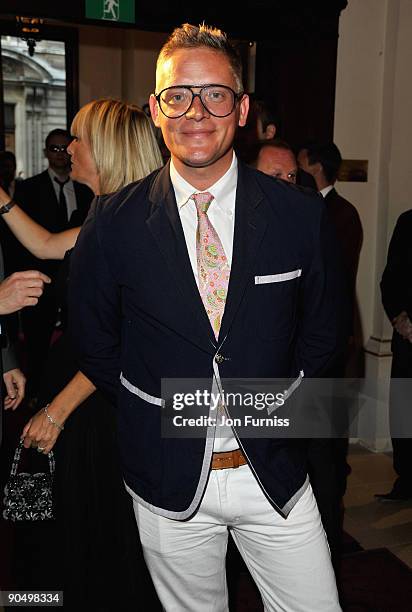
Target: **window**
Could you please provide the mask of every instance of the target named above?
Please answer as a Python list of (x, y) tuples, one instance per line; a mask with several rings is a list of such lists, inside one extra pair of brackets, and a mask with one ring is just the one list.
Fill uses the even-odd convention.
[(9, 23), (0, 23), (2, 33), (0, 41), (1, 56), (0, 95), (4, 102), (4, 113), (0, 120), (0, 125), (3, 138), (0, 147), (15, 152), (17, 163), (17, 174), (23, 178), (27, 178), (43, 171), (48, 166), (43, 152), (45, 138), (52, 129), (69, 127), (73, 116), (78, 107), (77, 86), (77, 32), (70, 28), (45, 28), (42, 32), (42, 39), (36, 42), (34, 55), (30, 55), (26, 41), (16, 36)]

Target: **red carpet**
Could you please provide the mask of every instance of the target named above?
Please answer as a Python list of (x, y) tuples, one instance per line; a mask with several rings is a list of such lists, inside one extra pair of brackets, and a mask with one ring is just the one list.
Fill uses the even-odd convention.
[(410, 612), (412, 608), (412, 570), (397, 557), (386, 548), (368, 550), (348, 555), (343, 559), (342, 574), (343, 589), (345, 601), (344, 612)]

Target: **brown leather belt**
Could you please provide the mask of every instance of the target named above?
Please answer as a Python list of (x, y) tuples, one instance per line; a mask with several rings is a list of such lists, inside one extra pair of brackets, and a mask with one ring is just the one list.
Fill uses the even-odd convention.
[(246, 459), (239, 448), (235, 450), (227, 452), (213, 453), (212, 460), (211, 469), (214, 470), (232, 468), (237, 468), (247, 463)]

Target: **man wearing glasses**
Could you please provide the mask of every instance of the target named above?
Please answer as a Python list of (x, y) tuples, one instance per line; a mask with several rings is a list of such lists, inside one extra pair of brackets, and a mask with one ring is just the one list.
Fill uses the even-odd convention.
[[(46, 136), (44, 153), (49, 167), (41, 173), (19, 183), (14, 197), (21, 207), (36, 221), (51, 232), (57, 232), (82, 224), (87, 214), (93, 194), (89, 188), (70, 179), (70, 157), (66, 150), (72, 139), (68, 131), (61, 129), (54, 129)], [(28, 395), (34, 402), (37, 396), (40, 379), (57, 316), (57, 307), (53, 282), (46, 289), (36, 308), (24, 310), (21, 315), (22, 326), (26, 342), (28, 361), (27, 365)], [(40, 270), (54, 281), (60, 268), (60, 262), (38, 260), (19, 244), (18, 263), (18, 269), (29, 269)], [(7, 264), (7, 252), (5, 255)]]
[(46, 136), (44, 153), (48, 163), (48, 168), (43, 172), (23, 182), (16, 197), (27, 213), (39, 223), (54, 232), (62, 231), (68, 227), (81, 224), (87, 214), (92, 195), (88, 188), (70, 179), (70, 156), (67, 152), (67, 148), (71, 141), (70, 133), (62, 129), (54, 129)]
[[(98, 202), (79, 236), (72, 263), (70, 304), (73, 337), (78, 346), (81, 370), (117, 402), (119, 438), (126, 488), (131, 494), (146, 560), (164, 610), (219, 611), (228, 610), (225, 570), (225, 556), (229, 530), (258, 585), (266, 610), (334, 612), (340, 610), (327, 543), (307, 475), (304, 450), (299, 441), (279, 437), (271, 429), (265, 437), (246, 437), (234, 427), (224, 426), (224, 418), (185, 436), (161, 434), (161, 420), (172, 412), (161, 379), (206, 379), (209, 390), (221, 392), (225, 378), (293, 378), (296, 389), (304, 375), (319, 377), (341, 343), (338, 330), (340, 299), (334, 249), (324, 218), (322, 201), (239, 163), (232, 150), (236, 129), (247, 121), (248, 97), (243, 94), (240, 60), (221, 30), (186, 24), (176, 29), (161, 51), (157, 63), (156, 93), (150, 97), (151, 114), (171, 153), (170, 163), (144, 180)], [(194, 407), (192, 415), (212, 416), (208, 403)], [(218, 415), (231, 413), (221, 399), (217, 408)]]

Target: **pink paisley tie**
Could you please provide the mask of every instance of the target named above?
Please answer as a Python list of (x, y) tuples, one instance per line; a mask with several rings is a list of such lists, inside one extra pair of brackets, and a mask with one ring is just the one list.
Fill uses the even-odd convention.
[(230, 268), (221, 242), (217, 233), (206, 214), (214, 196), (207, 192), (193, 194), (192, 198), (196, 205), (198, 221), (196, 244), (199, 292), (217, 340), (220, 328), (226, 301), (230, 272)]

